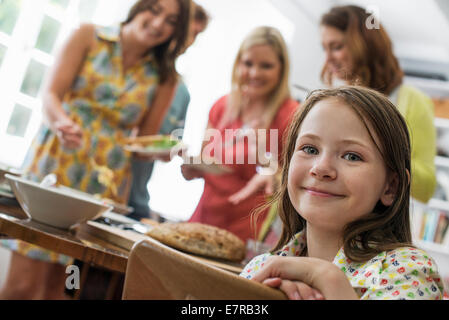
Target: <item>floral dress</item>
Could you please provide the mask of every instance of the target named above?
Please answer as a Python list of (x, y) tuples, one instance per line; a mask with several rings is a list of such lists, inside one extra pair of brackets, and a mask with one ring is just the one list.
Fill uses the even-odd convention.
[[(70, 150), (63, 147), (54, 133), (43, 124), (39, 131), (25, 159), (23, 167), (29, 178), (40, 182), (46, 174), (55, 173), (59, 183), (79, 190), (109, 198), (119, 203), (126, 203), (131, 183), (131, 153), (122, 148), (121, 139), (128, 137), (144, 116), (150, 104), (159, 80), (152, 57), (149, 55), (124, 73), (122, 65), (122, 48), (119, 39), (120, 29), (116, 27), (97, 27), (95, 41), (84, 62), (81, 70), (63, 101), (63, 108), (70, 117), (74, 121), (82, 128), (83, 134), (82, 148), (75, 150)], [(2, 241), (3, 245), (31, 257), (47, 261), (66, 263), (70, 260), (62, 255), (42, 251), (39, 247), (8, 240)], [(113, 183), (107, 187), (98, 180), (98, 166), (105, 166), (113, 171)]]
[[(367, 300), (417, 299), (439, 300), (443, 298), (443, 285), (434, 260), (423, 250), (411, 247), (403, 247), (390, 251), (381, 253), (365, 263), (356, 263), (349, 260), (341, 248), (332, 262), (344, 272), (360, 299)], [(282, 256), (300, 256), (306, 246), (305, 232), (300, 232), (286, 245), (274, 254)], [(262, 268), (264, 264), (273, 254), (266, 253), (253, 258), (244, 268), (240, 276), (250, 279)]]

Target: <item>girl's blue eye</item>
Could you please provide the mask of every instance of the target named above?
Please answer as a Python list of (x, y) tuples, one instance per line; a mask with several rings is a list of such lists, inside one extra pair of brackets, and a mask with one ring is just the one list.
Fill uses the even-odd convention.
[(354, 153), (348, 153), (344, 155), (343, 158), (350, 161), (361, 161), (362, 159), (361, 157)]
[(301, 150), (308, 154), (310, 154), (314, 155), (318, 154), (318, 150), (316, 148), (309, 146), (304, 146)]

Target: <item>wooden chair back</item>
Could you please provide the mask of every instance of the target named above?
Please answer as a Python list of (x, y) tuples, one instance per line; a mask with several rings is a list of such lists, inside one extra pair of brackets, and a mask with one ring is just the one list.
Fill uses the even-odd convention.
[(131, 251), (128, 261), (122, 298), (126, 300), (182, 300), (186, 299), (211, 300), (279, 300), (287, 298), (283, 292), (244, 278), (233, 273), (208, 264), (192, 256), (169, 247), (153, 239), (148, 239), (136, 243)]

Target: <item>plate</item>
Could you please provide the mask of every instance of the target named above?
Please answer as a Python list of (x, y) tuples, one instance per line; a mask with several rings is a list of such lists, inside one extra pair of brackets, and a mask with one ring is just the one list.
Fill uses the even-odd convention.
[(182, 164), (196, 170), (201, 171), (208, 174), (219, 175), (231, 173), (234, 171), (229, 167), (221, 164), (214, 163), (200, 162), (201, 160), (197, 158), (192, 158), (194, 159), (190, 159), (190, 162)]
[(152, 135), (148, 136), (142, 136), (134, 138), (129, 138), (125, 140), (124, 149), (128, 151), (138, 153), (145, 156), (160, 156), (169, 155), (173, 152), (177, 153), (177, 151), (184, 149), (187, 147), (180, 140), (169, 135)]

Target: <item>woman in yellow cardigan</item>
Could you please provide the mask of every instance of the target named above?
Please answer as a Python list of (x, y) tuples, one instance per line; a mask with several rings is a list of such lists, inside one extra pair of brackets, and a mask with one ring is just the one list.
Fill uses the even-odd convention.
[(411, 193), (413, 198), (424, 203), (428, 202), (433, 195), (436, 187), (435, 167), (436, 143), (436, 130), (434, 124), (433, 101), (422, 92), (411, 86), (403, 84), (403, 73), (396, 58), (393, 53), (391, 40), (380, 23), (370, 25), (371, 17), (363, 8), (351, 5), (335, 7), (321, 17), (321, 37), (323, 48), (326, 54), (326, 59), (321, 75), (322, 79), (326, 84), (331, 85), (333, 80), (342, 81), (347, 84), (358, 84), (374, 89), (388, 96), (397, 107), (406, 120), (411, 138), (412, 163), (411, 182)]

